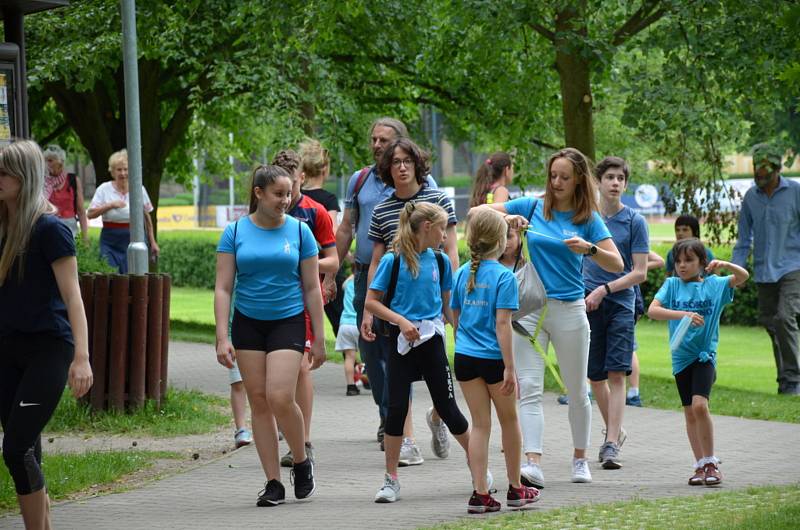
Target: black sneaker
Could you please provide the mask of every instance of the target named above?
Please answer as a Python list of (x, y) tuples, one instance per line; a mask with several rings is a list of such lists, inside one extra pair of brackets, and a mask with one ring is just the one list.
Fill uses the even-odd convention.
[(346, 396), (355, 396), (360, 394), (360, 392), (358, 388), (355, 384), (348, 384), (346, 390)]
[(313, 474), (314, 470), (313, 461), (307, 458), (303, 463), (294, 464), (290, 476), (291, 481), (294, 486), (295, 496), (298, 499), (304, 499), (310, 497), (315, 491), (316, 487)]
[(265, 482), (265, 487), (259, 494), (257, 502), (257, 506), (264, 507), (276, 506), (285, 502), (285, 487), (277, 480), (273, 479), (266, 483)]

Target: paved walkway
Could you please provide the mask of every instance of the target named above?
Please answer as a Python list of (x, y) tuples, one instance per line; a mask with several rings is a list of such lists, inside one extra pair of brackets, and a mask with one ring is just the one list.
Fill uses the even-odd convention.
[[(172, 529), (271, 528), (336, 528), (371, 527), (381, 522), (394, 528), (414, 528), (466, 517), (466, 503), (472, 488), (463, 453), (454, 441), (450, 459), (438, 460), (429, 449), (430, 436), (423, 417), (431, 401), (421, 382), (416, 385), (414, 409), (418, 438), (426, 460), (422, 466), (400, 469), (402, 500), (392, 505), (373, 504), (372, 498), (383, 479), (383, 457), (374, 438), (377, 425), (376, 411), (370, 396), (345, 397), (342, 366), (330, 362), (315, 373), (316, 402), (312, 436), (316, 448), (318, 492), (308, 501), (295, 502), (285, 469), (283, 479), (287, 486), (287, 505), (274, 508), (256, 508), (256, 495), (265, 481), (254, 448), (245, 448), (188, 472), (160, 480), (138, 490), (54, 505), (53, 520), (56, 528)], [(629, 436), (622, 455), (624, 467), (617, 471), (605, 471), (592, 462), (593, 484), (570, 484), (570, 440), (566, 407), (557, 405), (552, 394), (545, 398), (546, 428), (544, 470), (547, 483), (540, 502), (528, 513), (564, 506), (642, 498), (703, 494), (712, 490), (685, 485), (690, 473), (690, 453), (680, 413), (650, 409), (626, 408), (626, 426)], [(715, 417), (719, 456), (724, 460), (725, 490), (755, 485), (796, 483), (800, 474), (800, 425), (721, 417)], [(171, 384), (222, 394), (227, 392), (227, 374), (217, 365), (211, 346), (172, 342), (170, 353)], [(499, 499), (505, 496), (504, 469), (497, 428), (491, 441), (490, 465), (499, 486)], [(601, 438), (601, 417), (595, 406), (590, 456), (595, 457)], [(22, 528), (19, 517), (0, 518), (0, 528)], [(459, 394), (462, 411), (468, 412)]]

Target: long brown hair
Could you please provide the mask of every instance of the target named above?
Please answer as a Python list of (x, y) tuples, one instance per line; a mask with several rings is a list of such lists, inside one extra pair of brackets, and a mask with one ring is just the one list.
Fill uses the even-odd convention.
[(493, 184), (503, 177), (505, 169), (512, 166), (513, 161), (510, 155), (504, 152), (496, 152), (484, 161), (478, 169), (476, 175), (470, 202), (470, 207), (474, 207), (486, 203), (487, 195), (491, 189)]
[(546, 191), (543, 209), (544, 217), (548, 221), (552, 219), (552, 210), (554, 203), (554, 195), (551, 182), (551, 168), (555, 160), (561, 158), (565, 159), (572, 165), (575, 182), (575, 189), (573, 199), (573, 213), (572, 222), (577, 225), (586, 223), (591, 219), (593, 212), (598, 211), (596, 185), (594, 180), (591, 161), (581, 152), (574, 148), (565, 148), (551, 155), (547, 165)]
[(419, 273), (419, 262), (418, 253), (416, 248), (419, 229), (424, 222), (428, 220), (432, 224), (440, 224), (447, 227), (448, 214), (442, 207), (436, 204), (424, 202), (415, 203), (408, 201), (400, 212), (398, 227), (392, 246), (404, 259), (412, 277), (417, 277)]
[(467, 231), (467, 241), (470, 251), (470, 271), (466, 287), (467, 294), (475, 288), (475, 278), (482, 259), (496, 259), (502, 254), (506, 247), (508, 227), (501, 213), (489, 208), (482, 208), (474, 211), (468, 220)]

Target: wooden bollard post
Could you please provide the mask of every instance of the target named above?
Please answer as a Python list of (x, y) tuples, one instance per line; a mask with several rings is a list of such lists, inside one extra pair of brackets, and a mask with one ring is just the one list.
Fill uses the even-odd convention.
[(171, 278), (168, 274), (163, 274), (162, 303), (162, 329), (161, 352), (160, 387), (160, 395), (162, 399), (166, 396), (168, 380), (168, 358), (169, 340), (170, 308)]
[(131, 295), (130, 314), (130, 335), (129, 384), (128, 403), (130, 407), (138, 408), (144, 404), (145, 394), (146, 349), (147, 331), (147, 315), (148, 301), (147, 276), (130, 276), (130, 291)]
[(118, 410), (124, 410), (125, 400), (125, 376), (127, 364), (129, 321), (129, 278), (125, 275), (113, 275), (111, 282), (111, 328), (109, 366), (109, 407)]
[(107, 342), (108, 338), (109, 299), (110, 281), (109, 275), (96, 275), (94, 279), (93, 308), (93, 321), (90, 345), (91, 357), (91, 364), (93, 372), (93, 385), (91, 389), (90, 401), (94, 410), (105, 410), (107, 386), (108, 346)]
[(162, 332), (163, 276), (158, 274), (148, 274), (148, 301), (146, 363), (146, 393), (147, 399), (155, 400), (159, 405), (161, 394), (160, 387)]

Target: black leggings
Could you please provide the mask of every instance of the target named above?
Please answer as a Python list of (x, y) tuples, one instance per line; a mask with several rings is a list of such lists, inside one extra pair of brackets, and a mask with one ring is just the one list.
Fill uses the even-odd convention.
[(387, 370), (388, 388), (388, 413), (385, 425), (385, 434), (392, 436), (401, 436), (408, 409), (410, 392), (412, 382), (424, 378), (436, 410), (452, 434), (459, 435), (467, 431), (468, 422), (461, 412), (455, 399), (453, 380), (445, 351), (444, 338), (437, 335), (403, 355), (397, 353), (397, 339), (400, 329), (392, 325), (390, 341), (391, 347), (388, 358)]
[(17, 495), (25, 495), (39, 491), (45, 486), (44, 477), (41, 470), (41, 433), (55, 410), (66, 384), (69, 367), (74, 356), (74, 346), (63, 339), (48, 336), (26, 335), (15, 335), (0, 338), (0, 418), (4, 432), (2, 452), (4, 461), (14, 482)]

